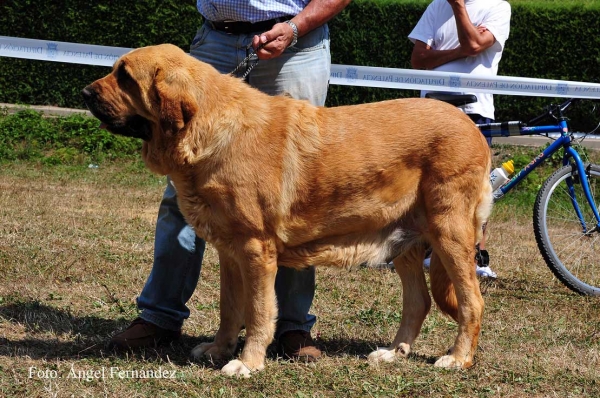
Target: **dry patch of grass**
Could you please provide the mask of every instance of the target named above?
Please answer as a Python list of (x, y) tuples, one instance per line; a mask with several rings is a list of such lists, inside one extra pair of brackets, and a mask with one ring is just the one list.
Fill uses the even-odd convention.
[[(452, 344), (457, 326), (433, 308), (409, 359), (376, 366), (367, 365), (365, 356), (377, 346), (390, 344), (401, 318), (401, 289), (398, 276), (387, 270), (360, 269), (349, 273), (321, 267), (317, 272), (317, 288), (313, 311), (319, 318), (313, 332), (327, 356), (314, 365), (290, 363), (270, 355), (264, 371), (247, 380), (233, 380), (219, 375), (218, 364), (189, 362), (188, 353), (195, 344), (211, 339), (218, 326), (218, 265), (214, 250), (209, 247), (203, 266), (202, 279), (189, 304), (191, 311), (181, 343), (159, 349), (118, 355), (104, 347), (111, 334), (127, 325), (137, 314), (135, 301), (151, 268), (155, 217), (166, 179), (152, 176), (137, 163), (120, 162), (93, 169), (70, 167), (42, 167), (27, 163), (0, 165), (0, 396), (40, 397), (145, 396), (267, 396), (271, 397), (370, 396), (600, 396), (600, 305), (598, 299), (577, 296), (556, 281), (539, 254), (533, 236), (530, 216), (503, 214), (493, 216), (488, 245), (498, 280), (481, 282), (487, 309), (475, 366), (463, 372), (434, 369), (431, 363)], [(139, 377), (159, 370), (169, 377)]]

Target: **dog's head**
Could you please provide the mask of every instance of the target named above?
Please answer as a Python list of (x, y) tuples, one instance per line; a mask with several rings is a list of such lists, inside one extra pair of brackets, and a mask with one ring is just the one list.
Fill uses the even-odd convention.
[(124, 55), (116, 61), (110, 74), (94, 82), (83, 89), (82, 94), (86, 104), (94, 116), (98, 118), (106, 129), (116, 134), (140, 138), (146, 141), (150, 141), (156, 128), (160, 128), (164, 133), (177, 134), (193, 116), (196, 111), (195, 101), (187, 95), (189, 91), (184, 86), (189, 85), (191, 77), (187, 72), (186, 60), (189, 56), (174, 45), (161, 45), (136, 49)]

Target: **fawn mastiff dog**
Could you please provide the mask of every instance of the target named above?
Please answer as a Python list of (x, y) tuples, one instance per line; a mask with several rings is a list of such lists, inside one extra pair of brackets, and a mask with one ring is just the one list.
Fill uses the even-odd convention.
[(431, 99), (403, 99), (359, 105), (324, 108), (283, 96), (268, 96), (229, 75), (223, 75), (174, 46), (168, 44), (135, 49), (117, 60), (111, 73), (87, 86), (82, 92), (87, 106), (110, 132), (143, 139), (142, 157), (149, 170), (170, 177), (178, 192), (179, 208), (196, 233), (214, 246), (219, 253), (221, 285), (220, 304), (221, 323), (213, 342), (194, 347), (194, 357), (231, 358), (242, 326), (246, 328), (245, 344), (239, 359), (233, 359), (221, 369), (226, 375), (245, 376), (263, 368), (267, 345), (273, 340), (277, 311), (274, 283), (278, 265), (301, 269), (313, 264), (346, 268), (363, 263), (373, 264), (391, 259), (402, 283), (403, 304), (401, 325), (391, 346), (369, 354), (370, 361), (391, 361), (400, 356), (407, 356), (432, 305), (422, 265), (427, 246), (433, 249), (430, 272), (432, 296), (440, 309), (458, 322), (458, 334), (451, 349), (434, 364), (443, 367), (467, 367), (472, 364), (480, 330), (484, 305), (474, 267), (474, 249), (491, 209), (490, 152), (481, 133), (467, 116), (453, 106)]

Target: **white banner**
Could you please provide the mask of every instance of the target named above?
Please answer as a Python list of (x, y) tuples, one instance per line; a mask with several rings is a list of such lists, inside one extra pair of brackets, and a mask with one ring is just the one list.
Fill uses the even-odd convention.
[(61, 62), (111, 67), (119, 57), (130, 50), (129, 48), (100, 46), (96, 45), (83, 44), (54, 41), (30, 39), (0, 36), (0, 56), (37, 60)]
[[(480, 76), (468, 74), (402, 69), (344, 65), (333, 64), (331, 68), (330, 84), (339, 85), (418, 90), (426, 90), (450, 92), (481, 92), (510, 95), (554, 97), (570, 97), (600, 99), (600, 84), (570, 81), (503, 76)], [(0, 56), (101, 66), (112, 66), (119, 57), (130, 50), (129, 48), (103, 46), (0, 36)]]
[(355, 86), (451, 92), (483, 92), (497, 94), (528, 96), (583, 98), (600, 98), (600, 84), (571, 81), (556, 80), (503, 76), (480, 76), (468, 74), (418, 70), (340, 65), (332, 65), (331, 72), (331, 84)]

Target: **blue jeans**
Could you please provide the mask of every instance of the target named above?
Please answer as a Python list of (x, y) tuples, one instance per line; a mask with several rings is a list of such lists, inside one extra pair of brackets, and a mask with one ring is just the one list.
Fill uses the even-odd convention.
[[(478, 114), (469, 114), (466, 116), (469, 116), (474, 123), (479, 124), (493, 123), (494, 119), (487, 118), (482, 116)], [(492, 137), (485, 137), (489, 147), (491, 147), (492, 143)]]
[[(195, 235), (193, 228), (186, 223), (178, 207), (176, 191), (169, 182), (160, 205), (156, 227), (153, 269), (137, 301), (141, 318), (166, 329), (178, 330), (191, 313), (186, 305), (198, 283), (205, 246), (205, 242)], [(298, 39), (297, 45), (286, 49), (282, 56), (269, 60), (261, 60), (247, 78), (249, 84), (270, 95), (288, 94), (294, 98), (307, 100), (315, 105), (324, 106), (330, 74), (329, 28), (325, 25)], [(275, 284), (279, 310), (276, 337), (289, 330), (310, 330), (317, 319), (309, 313), (314, 295), (315, 281), (314, 267), (299, 271), (279, 266)], [(230, 35), (214, 30), (205, 24), (198, 31), (191, 45), (190, 54), (201, 61), (211, 64), (222, 73), (231, 73), (248, 54), (247, 46), (251, 43), (254, 34), (244, 35)], [(246, 69), (242, 68), (237, 74), (242, 75)]]

